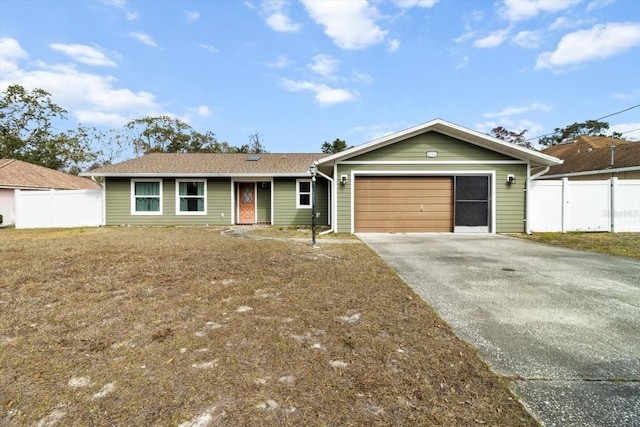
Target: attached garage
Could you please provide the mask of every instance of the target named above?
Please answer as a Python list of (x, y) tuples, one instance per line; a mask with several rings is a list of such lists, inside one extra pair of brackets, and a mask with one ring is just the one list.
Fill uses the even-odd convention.
[(354, 211), (356, 232), (453, 232), (453, 177), (411, 177), (362, 176), (355, 179), (355, 200)]
[(528, 188), (530, 184), (530, 169), (535, 166), (545, 167), (560, 163), (558, 159), (436, 118), (432, 121), (320, 159), (318, 166), (319, 173), (331, 179), (331, 231), (353, 233), (378, 232), (404, 233), (409, 232), (458, 232), (519, 233), (528, 231)]

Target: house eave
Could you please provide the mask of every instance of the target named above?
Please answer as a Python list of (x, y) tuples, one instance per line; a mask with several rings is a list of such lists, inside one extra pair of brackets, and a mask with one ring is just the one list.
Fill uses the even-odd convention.
[(82, 176), (90, 177), (131, 178), (182, 178), (186, 177), (199, 178), (248, 178), (246, 177), (259, 178), (288, 177), (295, 177), (297, 178), (310, 176), (309, 172), (279, 173), (96, 173), (86, 172), (79, 175)]

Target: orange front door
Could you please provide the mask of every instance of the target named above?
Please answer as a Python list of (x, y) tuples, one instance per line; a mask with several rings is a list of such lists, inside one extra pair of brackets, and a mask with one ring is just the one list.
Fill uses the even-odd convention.
[(255, 224), (255, 183), (239, 183), (239, 224)]

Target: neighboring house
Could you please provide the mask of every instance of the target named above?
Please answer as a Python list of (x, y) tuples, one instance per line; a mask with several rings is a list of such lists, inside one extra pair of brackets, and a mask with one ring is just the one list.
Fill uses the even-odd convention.
[(11, 159), (0, 159), (0, 212), (3, 216), (3, 226), (11, 225), (15, 224), (15, 190), (71, 190), (100, 189), (101, 185), (89, 179), (72, 175), (62, 172), (39, 166), (23, 161)]
[(563, 143), (546, 148), (542, 153), (562, 159), (564, 163), (560, 165), (551, 166), (547, 172), (537, 179), (552, 179), (567, 178), (571, 180), (602, 180), (614, 177), (621, 179), (640, 179), (640, 142), (635, 142), (606, 137), (586, 136), (581, 136)]
[(527, 191), (532, 167), (558, 165), (562, 160), (438, 119), (332, 155), (320, 154), (170, 154), (156, 153), (80, 174), (104, 179), (106, 225), (135, 224), (200, 224), (221, 225), (244, 224), (305, 225), (311, 224), (311, 178), (308, 167), (316, 161), (318, 165), (316, 192), (317, 224), (338, 233), (371, 232), (527, 232)]

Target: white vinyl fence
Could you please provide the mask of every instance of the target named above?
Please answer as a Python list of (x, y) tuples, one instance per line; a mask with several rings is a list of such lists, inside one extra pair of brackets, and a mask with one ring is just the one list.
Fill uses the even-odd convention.
[(104, 225), (103, 214), (103, 190), (59, 190), (27, 191), (15, 190), (15, 212), (16, 228), (46, 228), (69, 227), (98, 226)]
[(530, 207), (530, 231), (535, 232), (603, 231), (618, 232), (640, 232), (640, 180), (620, 180), (613, 178), (608, 180), (590, 181), (570, 181), (566, 178), (561, 180), (533, 180), (529, 195)]

